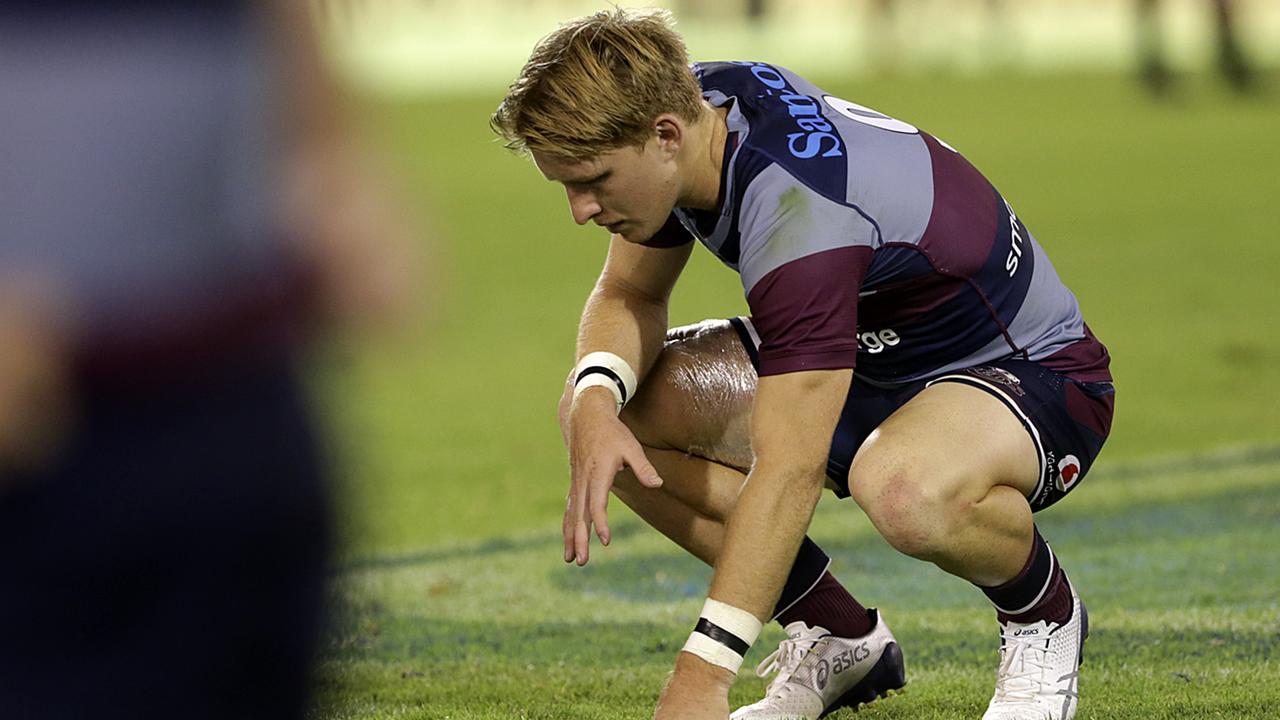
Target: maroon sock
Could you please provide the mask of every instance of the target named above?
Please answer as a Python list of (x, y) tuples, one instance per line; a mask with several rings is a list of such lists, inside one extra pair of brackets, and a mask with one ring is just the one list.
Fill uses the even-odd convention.
[(872, 622), (867, 610), (838, 582), (830, 572), (825, 572), (816, 584), (797, 601), (778, 615), (776, 621), (784, 626), (799, 620), (810, 626), (820, 626), (839, 637), (854, 638), (866, 635), (872, 628)]
[(1032, 623), (1042, 621), (1064, 624), (1071, 618), (1073, 604), (1070, 585), (1054, 554), (1037, 530), (1035, 530), (1030, 554), (1022, 570), (1010, 581), (995, 587), (980, 587), (996, 608), (1000, 622)]

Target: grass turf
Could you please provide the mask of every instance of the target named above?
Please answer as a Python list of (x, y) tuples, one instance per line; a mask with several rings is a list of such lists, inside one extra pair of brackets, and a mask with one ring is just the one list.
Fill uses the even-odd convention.
[[(551, 530), (356, 563), (342, 571), (335, 593), (340, 611), (321, 668), (321, 716), (333, 718), (649, 718), (659, 687), (703, 599), (711, 571), (632, 519), (618, 526), (614, 545), (581, 570), (558, 561), (559, 538)], [(1193, 467), (1157, 477), (1102, 472), (1086, 481), (1087, 495), (1042, 514), (1040, 521), (1090, 608), (1092, 629), (1082, 681), (1082, 718), (1269, 718), (1280, 704), (1280, 619), (1280, 568), (1266, 549), (1280, 545), (1280, 462), (1205, 470)], [(998, 642), (992, 612), (975, 588), (889, 549), (850, 501), (822, 503), (811, 533), (834, 557), (834, 572), (866, 602), (879, 605), (906, 652), (909, 680), (906, 695), (872, 704), (858, 715), (871, 718), (976, 718), (990, 692)], [(732, 695), (736, 705), (754, 699), (762, 688), (748, 672), (782, 637), (774, 625), (753, 648)]]
[[(1280, 262), (1275, 226), (1280, 107), (1274, 95), (1239, 101), (1206, 82), (1163, 104), (1147, 101), (1127, 78), (911, 79), (825, 86), (831, 91), (918, 124), (961, 150), (1005, 193), (1077, 295), (1091, 325), (1112, 351), (1119, 390), (1117, 425), (1094, 478), (1039, 521), (1089, 604), (1094, 633), (1087, 650), (1081, 718), (1272, 717), (1280, 704), (1276, 548), (1280, 535), (1280, 465), (1265, 454), (1251, 462), (1142, 464), (1141, 460), (1280, 438), (1280, 333), (1274, 332)], [(432, 221), (438, 304), (430, 327), (391, 352), (329, 355), (318, 370), (347, 476), (341, 504), (349, 539), (335, 593), (339, 617), (325, 651), (316, 718), (649, 718), (656, 692), (704, 595), (709, 574), (614, 504), (615, 545), (582, 570), (560, 566), (557, 532), (567, 478), (553, 408), (571, 356), (576, 317), (604, 254), (602, 232), (572, 227), (561, 192), (492, 142), (484, 121), (502, 88), (486, 96), (376, 105), (372, 126), (405, 174), (408, 194)], [(836, 557), (836, 573), (870, 603), (880, 605), (905, 648), (911, 682), (907, 696), (873, 704), (860, 717), (929, 718), (976, 716), (990, 691), (996, 639), (990, 612), (973, 589), (887, 549), (852, 505), (823, 501), (813, 533)], [(736, 276), (699, 250), (673, 301), (673, 324), (744, 311)], [(734, 689), (735, 704), (758, 694), (759, 684), (743, 678)], [(781, 635), (775, 628), (753, 650), (749, 663), (760, 658)]]

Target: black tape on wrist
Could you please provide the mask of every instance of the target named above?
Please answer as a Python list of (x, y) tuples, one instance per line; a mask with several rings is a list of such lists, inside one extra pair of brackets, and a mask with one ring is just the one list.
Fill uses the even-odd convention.
[(748, 643), (732, 633), (704, 618), (700, 618), (695, 627), (694, 631), (706, 636), (726, 647), (744, 658), (750, 647)]
[(592, 374), (601, 374), (614, 382), (619, 390), (624, 405), (628, 400), (627, 388), (622, 378), (609, 368), (602, 366), (589, 366), (581, 371), (577, 376), (574, 382), (575, 386), (579, 383), (586, 377)]

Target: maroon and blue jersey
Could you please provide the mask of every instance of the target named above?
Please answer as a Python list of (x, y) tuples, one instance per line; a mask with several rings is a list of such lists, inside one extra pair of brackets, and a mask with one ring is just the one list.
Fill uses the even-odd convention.
[(761, 376), (804, 370), (855, 368), (858, 376), (871, 383), (900, 384), (1006, 358), (1028, 359), (1081, 381), (1110, 382), (1108, 353), (1085, 326), (1078, 303), (1008, 201), (959, 152), (916, 127), (834, 96), (782, 67), (752, 62), (712, 62), (692, 66), (709, 104), (727, 109), (728, 131), (719, 209), (707, 212), (679, 208), (652, 245), (676, 243), (676, 221), (740, 275), (759, 339)]

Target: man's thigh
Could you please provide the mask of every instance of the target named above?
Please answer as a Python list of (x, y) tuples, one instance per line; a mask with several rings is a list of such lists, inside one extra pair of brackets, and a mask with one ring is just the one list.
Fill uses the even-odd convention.
[(863, 384), (853, 387), (835, 435), (828, 473), (842, 482), (850, 482), (850, 471), (857, 453), (871, 453), (878, 443), (882, 457), (910, 463), (919, 470), (954, 483), (972, 484), (971, 491), (982, 494), (994, 484), (1010, 485), (1026, 496), (1033, 512), (1048, 507), (1073, 490), (1086, 475), (1108, 435), (1114, 404), (1114, 390), (1109, 383), (1082, 383), (1026, 360), (1004, 360), (891, 390)]
[(677, 450), (702, 457), (747, 472), (753, 461), (750, 438), (750, 419), (758, 379), (747, 351), (729, 320), (707, 320), (699, 323), (670, 330), (662, 353), (621, 416), (643, 444), (653, 448)]
[[(750, 436), (751, 414), (756, 393), (759, 339), (748, 318), (736, 317), (728, 320), (710, 320), (670, 330), (662, 353), (637, 392), (635, 399), (623, 410), (622, 417), (643, 444), (651, 448), (675, 450), (700, 457), (747, 473), (754, 461)], [(838, 492), (844, 481), (837, 482), (829, 472), (827, 487)]]
[[(989, 481), (1019, 488), (1035, 512), (1053, 504), (1075, 488), (1090, 469), (1109, 432), (1114, 406), (1114, 390), (1110, 384), (1079, 382), (1029, 361), (1005, 360), (959, 371), (936, 379), (888, 388), (871, 384), (856, 375), (833, 437), (827, 466), (828, 488), (847, 498), (850, 471), (855, 455), (877, 431), (896, 430), (904, 451), (938, 462), (938, 467), (951, 467), (967, 451), (977, 454), (971, 465), (985, 471)], [(748, 317), (713, 320), (670, 330), (664, 352), (623, 415), (645, 445), (695, 454), (746, 472), (751, 467), (750, 418), (756, 389), (759, 339)]]
[(981, 501), (997, 485), (1008, 485), (1028, 497), (1035, 487), (1039, 464), (1032, 441), (1018, 421), (1000, 401), (979, 389), (959, 383), (940, 383), (926, 386), (894, 412), (862, 442), (851, 463), (847, 481), (853, 496), (866, 508), (865, 502), (895, 488), (918, 493), (918, 502), (938, 502), (939, 506), (968, 505)]

